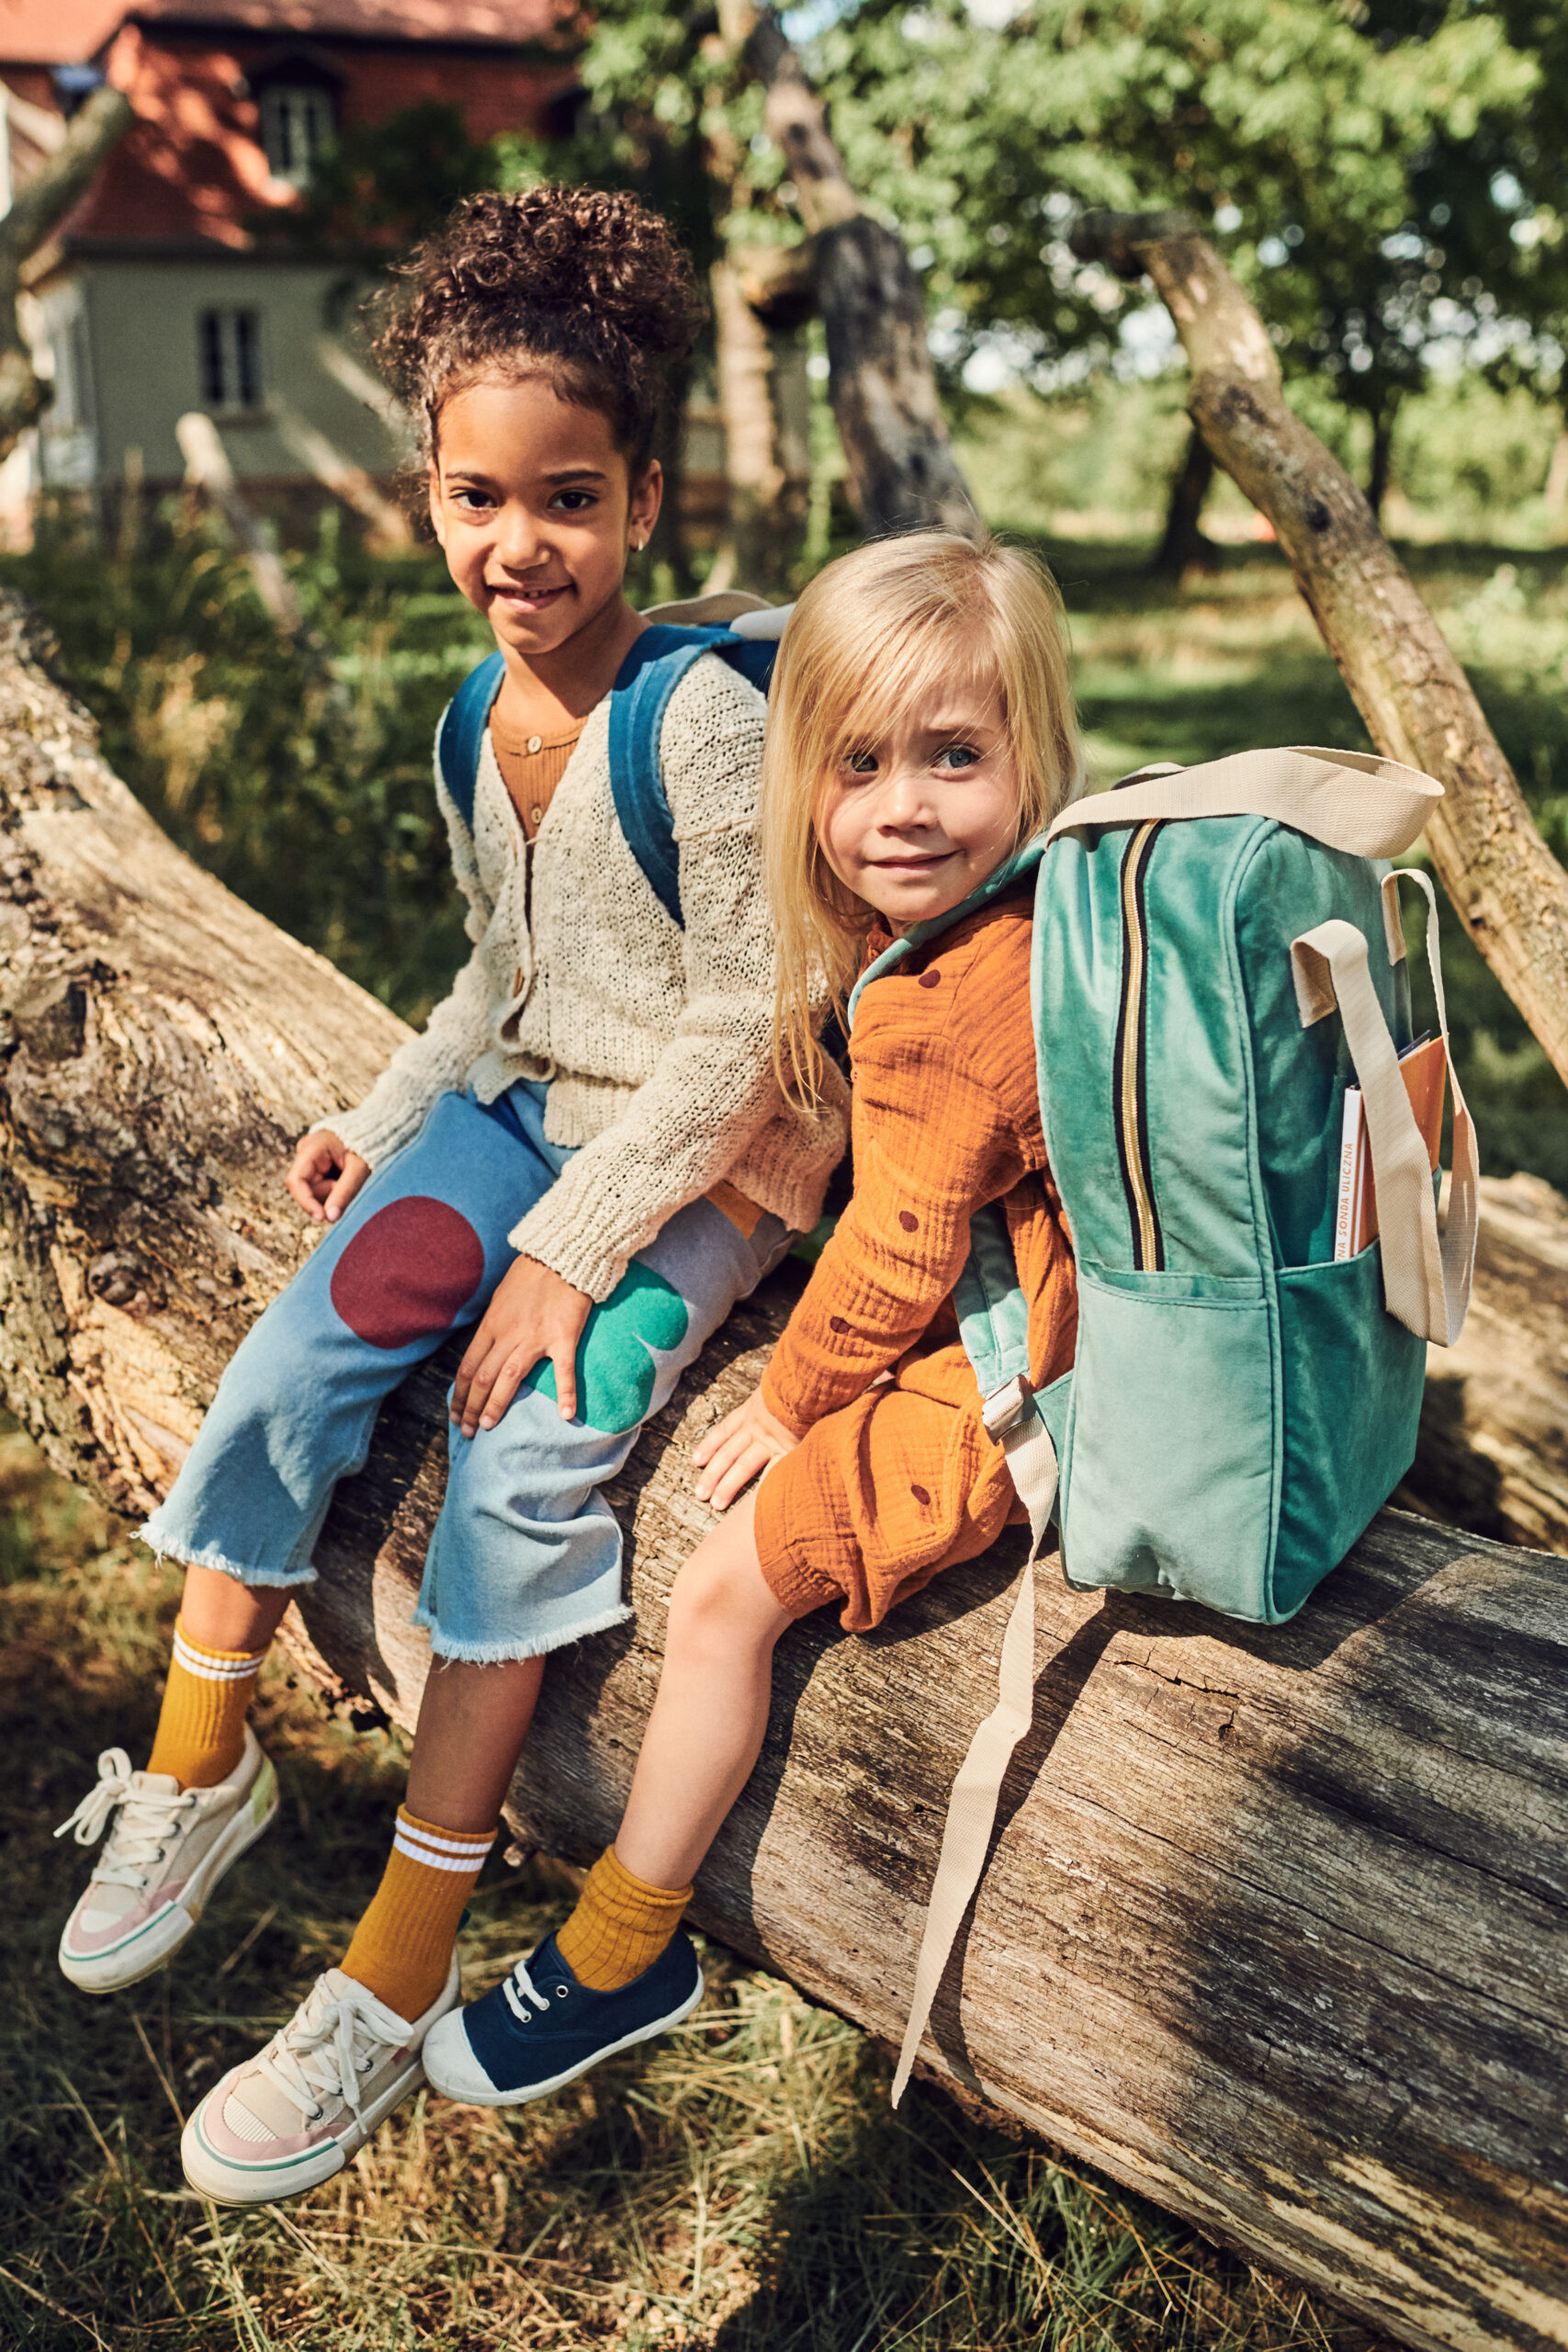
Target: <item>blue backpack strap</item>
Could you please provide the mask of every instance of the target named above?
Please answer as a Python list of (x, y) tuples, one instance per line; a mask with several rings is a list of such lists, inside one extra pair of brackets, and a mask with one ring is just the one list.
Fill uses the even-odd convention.
[[(660, 753), (664, 712), (681, 678), (705, 652), (712, 650), (761, 691), (766, 692), (778, 650), (776, 640), (744, 639), (727, 629), (653, 624), (639, 635), (618, 673), (611, 695), (609, 748), (612, 788), (618, 822), (644, 876), (676, 925), (684, 928), (679, 892), (679, 863), (671, 817), (662, 782)], [(506, 671), (499, 650), (480, 662), (463, 682), (444, 714), (437, 734), (437, 761), (445, 786), (471, 832), (482, 740)]]
[(505, 675), (503, 657), (499, 650), (483, 660), (462, 683), (444, 714), (437, 734), (437, 761), (442, 779), (470, 833), (472, 830), (480, 750), (491, 710)]
[(678, 927), (684, 928), (679, 885), (679, 855), (660, 766), (661, 729), (670, 700), (682, 677), (705, 652), (713, 651), (764, 692), (778, 650), (775, 641), (744, 639), (725, 629), (652, 624), (638, 636), (617, 674), (609, 707), (609, 750), (612, 791), (620, 828), (655, 896)]

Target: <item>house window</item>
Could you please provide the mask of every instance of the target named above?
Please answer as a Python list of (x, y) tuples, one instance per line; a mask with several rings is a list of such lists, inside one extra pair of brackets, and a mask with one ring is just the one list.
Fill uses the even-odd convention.
[(329, 91), (318, 86), (276, 84), (264, 89), (260, 101), (262, 141), (272, 177), (299, 188), (307, 185), (321, 151), (334, 130), (333, 102)]
[(198, 359), (204, 405), (214, 411), (254, 410), (262, 404), (260, 360), (260, 315), (256, 310), (246, 308), (207, 309), (198, 314)]

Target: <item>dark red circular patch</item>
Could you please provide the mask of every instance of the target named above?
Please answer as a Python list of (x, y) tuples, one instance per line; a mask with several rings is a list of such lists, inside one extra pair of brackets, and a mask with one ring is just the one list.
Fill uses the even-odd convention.
[(478, 1286), (485, 1268), (482, 1243), (469, 1222), (445, 1202), (416, 1194), (395, 1201), (375, 1214), (346, 1246), (333, 1269), (330, 1292), (335, 1310), (349, 1329), (368, 1344), (389, 1351), (446, 1330)]

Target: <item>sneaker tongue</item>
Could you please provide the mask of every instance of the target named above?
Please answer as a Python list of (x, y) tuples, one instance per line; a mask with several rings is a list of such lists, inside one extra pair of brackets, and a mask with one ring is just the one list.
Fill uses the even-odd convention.
[(329, 1988), (330, 1996), (355, 2000), (362, 2010), (368, 2010), (372, 2024), (384, 2041), (395, 2048), (412, 2038), (412, 2024), (384, 2003), (358, 1980), (348, 1977), (340, 1969), (333, 1968), (325, 1972), (321, 1983)]
[(144, 1770), (132, 1775), (132, 1789), (134, 1793), (157, 1798), (166, 1798), (172, 1801), (182, 1793), (181, 1785), (176, 1776), (165, 1773), (154, 1773)]

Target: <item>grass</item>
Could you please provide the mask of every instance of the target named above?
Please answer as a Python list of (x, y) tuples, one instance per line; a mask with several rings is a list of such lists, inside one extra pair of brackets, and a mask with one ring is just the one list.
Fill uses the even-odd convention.
[[(897, 2117), (887, 2109), (888, 2055), (780, 1981), (708, 1950), (709, 1999), (681, 2031), (536, 2107), (512, 2113), (457, 2110), (423, 2096), (403, 2109), (339, 2179), (285, 2210), (222, 2213), (184, 2190), (176, 2153), (181, 2116), (223, 2068), (273, 2029), (341, 1947), (376, 1879), (405, 1762), (400, 1739), (334, 1719), (277, 1664), (265, 1671), (257, 1722), (280, 1767), (285, 1808), (276, 1827), (223, 1888), (174, 1968), (114, 1999), (88, 2000), (59, 1976), (52, 1945), (88, 1858), (50, 1837), (84, 1789), (100, 1747), (146, 1753), (177, 1589), (107, 1513), (51, 1476), (22, 1435), (0, 1430), (0, 1670), (5, 1688), (0, 1824), (0, 2343), (19, 2352), (378, 2352), (700, 2346), (728, 2352), (985, 2352), (1016, 2346), (1048, 2352), (1364, 2352), (1366, 2335), (1087, 2171), (970, 2120), (939, 2094), (916, 2085)], [(491, 1864), (464, 1935), (470, 1991), (481, 1988), (570, 1905), (564, 1870)]]

